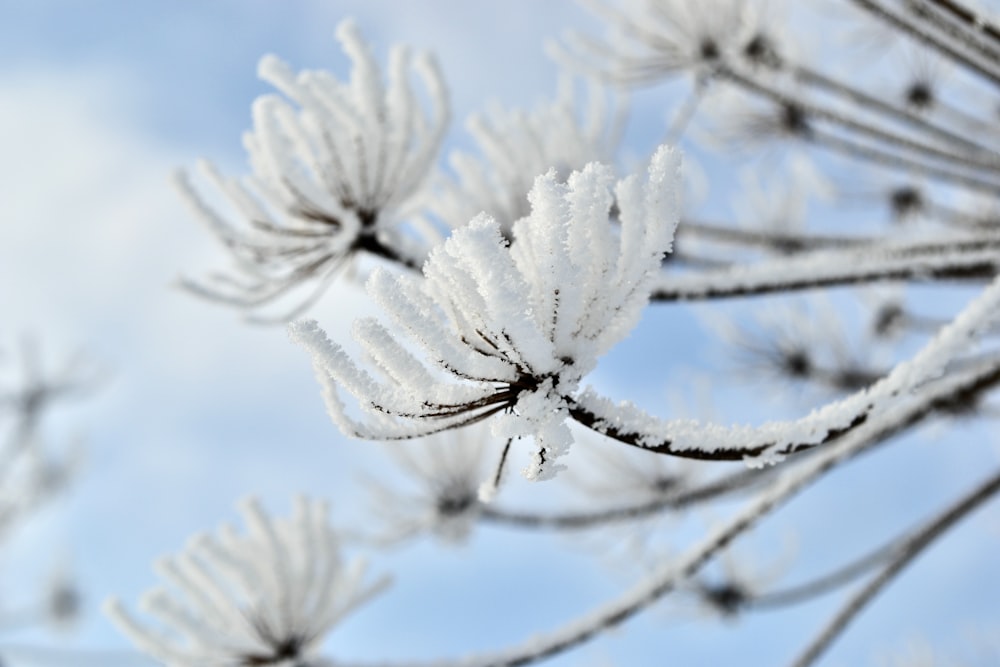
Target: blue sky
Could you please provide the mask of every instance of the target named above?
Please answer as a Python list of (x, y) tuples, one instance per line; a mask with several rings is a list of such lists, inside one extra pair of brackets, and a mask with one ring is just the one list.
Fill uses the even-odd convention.
[[(6, 350), (23, 334), (34, 334), (52, 364), (81, 349), (107, 372), (99, 394), (54, 416), (47, 433), (56, 444), (80, 436), (88, 461), (72, 491), (20, 535), (0, 574), (6, 591), (38, 582), (61, 557), (81, 576), (89, 607), (77, 631), (59, 640), (90, 649), (127, 650), (127, 645), (95, 608), (111, 592), (131, 603), (154, 582), (152, 559), (180, 548), (189, 536), (235, 518), (233, 502), (252, 492), (283, 513), (293, 493), (308, 492), (331, 498), (339, 521), (355, 520), (363, 507), (354, 473), (373, 462), (369, 444), (344, 441), (326, 417), (306, 358), (279, 329), (248, 326), (232, 311), (195, 299), (172, 286), (178, 277), (221, 266), (223, 254), (167, 186), (170, 171), (207, 155), (230, 171), (243, 168), (239, 136), (248, 125), (250, 101), (267, 88), (254, 76), (258, 57), (272, 51), (297, 67), (327, 67), (343, 75), (347, 64), (331, 34), (340, 17), (353, 15), (380, 54), (398, 40), (435, 50), (451, 88), (455, 122), (448, 145), (466, 144), (460, 121), (489, 100), (529, 106), (552, 91), (556, 71), (543, 55), (542, 40), (570, 26), (592, 29), (594, 20), (568, 0), (510, 0), (502, 4), (456, 0), (324, 2), (319, 0), (0, 2), (0, 251), (0, 337)], [(397, 585), (334, 633), (335, 656), (363, 659), (448, 656), (499, 647), (559, 624), (610, 598), (630, 578), (593, 565), (585, 550), (561, 539), (487, 529), (465, 550), (448, 550), (427, 542), (375, 560), (376, 571), (394, 571)], [(783, 512), (750, 550), (765, 559), (791, 524), (797, 524), (802, 553), (838, 552), (838, 536), (850, 528), (874, 540), (902, 519), (913, 521), (953, 495), (982, 459), (964, 451), (938, 466), (932, 430), (903, 453), (874, 454), (875, 462), (822, 483), (810, 503)], [(961, 572), (988, 572), (985, 553), (961, 545), (988, 543), (996, 554), (996, 513), (991, 522), (969, 521), (967, 542), (957, 540), (931, 553), (857, 624), (828, 664), (867, 664), (878, 646), (891, 648), (924, 631), (947, 645), (978, 623), (996, 623), (995, 593)], [(795, 614), (762, 615), (739, 627), (656, 611), (555, 665), (729, 664), (753, 651), (755, 665), (782, 662), (834, 608), (824, 601)], [(680, 306), (651, 311), (638, 331), (602, 364), (596, 377), (612, 396), (665, 406), (670, 391), (692, 398), (688, 377), (670, 361), (650, 367), (649, 348), (697, 349), (688, 365), (713, 367), (712, 350), (695, 347), (700, 338), (693, 316)], [(346, 340), (352, 317), (372, 310), (358, 286), (340, 285), (314, 312), (335, 339)], [(637, 102), (641, 141), (652, 142), (662, 101), (644, 95)], [(905, 465), (909, 480), (875, 506), (857, 503)], [(523, 489), (522, 502), (544, 501), (553, 491)], [(46, 643), (50, 635), (29, 633), (10, 642)], [(43, 663), (14, 653), (12, 666)]]

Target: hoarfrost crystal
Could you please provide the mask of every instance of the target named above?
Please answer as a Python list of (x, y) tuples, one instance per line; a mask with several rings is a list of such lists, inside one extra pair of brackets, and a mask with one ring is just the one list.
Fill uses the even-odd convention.
[(459, 545), (466, 542), (476, 525), (481, 509), (478, 490), (488, 473), (487, 453), (492, 454), (495, 443), (484, 423), (459, 430), (438, 434), (402, 446), (393, 442), (388, 452), (399, 470), (407, 479), (398, 484), (389, 484), (374, 476), (367, 485), (374, 501), (372, 514), (377, 520), (373, 538), (380, 544), (394, 544), (421, 534), (429, 534), (446, 545)]
[(611, 34), (607, 42), (572, 34), (565, 45), (553, 45), (555, 56), (570, 68), (629, 84), (657, 82), (672, 75), (691, 72), (700, 78), (712, 76), (720, 65), (743, 63), (754, 67), (777, 68), (783, 63), (782, 52), (786, 42), (772, 31), (775, 23), (768, 9), (771, 3), (753, 3), (740, 0), (657, 0), (627, 3), (622, 6), (602, 0), (588, 0), (587, 4), (595, 14), (609, 26)]
[(171, 584), (174, 590), (156, 589), (144, 596), (143, 607), (160, 621), (164, 629), (154, 629), (138, 621), (114, 598), (105, 605), (108, 615), (140, 649), (171, 667), (233, 667), (249, 665), (292, 667), (315, 654), (325, 635), (340, 619), (384, 587), (385, 580), (363, 585), (364, 566), (360, 563), (346, 564), (340, 560), (337, 537), (327, 523), (327, 511), (323, 502), (298, 499), (292, 519), (272, 521), (255, 501), (250, 499), (240, 507), (250, 532), (242, 536), (226, 525), (217, 538), (205, 535), (195, 538), (183, 554), (162, 559), (157, 565), (158, 572)]
[[(348, 257), (360, 250), (419, 267), (422, 256), (409, 239), (398, 231), (398, 224), (412, 213), (449, 121), (445, 87), (435, 62), (425, 53), (413, 58), (405, 47), (397, 46), (390, 53), (387, 85), (370, 50), (351, 20), (339, 24), (336, 35), (354, 65), (350, 82), (342, 83), (326, 71), (294, 71), (275, 56), (264, 56), (259, 65), (259, 75), (286, 96), (264, 95), (253, 103), (254, 129), (243, 138), (253, 173), (242, 180), (223, 178), (208, 161), (199, 165), (204, 175), (244, 220), (234, 224), (215, 210), (182, 172), (177, 177), (177, 185), (194, 210), (229, 249), (237, 263), (238, 276), (218, 276), (209, 284), (189, 283), (189, 287), (204, 295), (247, 308), (263, 306), (307, 282), (315, 282), (314, 299)], [(410, 69), (419, 75), (433, 108), (423, 113), (410, 81)]]
[[(424, 279), (376, 272), (368, 283), (369, 292), (409, 339), (397, 341), (382, 324), (371, 318), (357, 321), (354, 334), (384, 376), (381, 382), (359, 367), (311, 321), (293, 323), (291, 336), (309, 349), (332, 417), (345, 432), (359, 438), (382, 440), (418, 437), (492, 418), (493, 435), (504, 438), (534, 437), (537, 448), (525, 476), (546, 479), (558, 470), (552, 460), (565, 453), (572, 439), (565, 421), (581, 380), (601, 355), (631, 331), (648, 299), (650, 285), (670, 247), (678, 219), (677, 182), (679, 155), (662, 146), (651, 160), (645, 182), (634, 175), (614, 184), (611, 168), (593, 163), (563, 181), (552, 170), (537, 179), (530, 194), (531, 214), (514, 224), (513, 243), (504, 238), (499, 222), (483, 213), (432, 252), (424, 267)], [(355, 396), (367, 414), (361, 422), (348, 414), (338, 392), (342, 388)], [(413, 355), (412, 347), (422, 348), (425, 362)], [(616, 203), (617, 224), (609, 218)]]
[(566, 78), (561, 83), (555, 99), (531, 111), (494, 109), (484, 115), (473, 115), (467, 122), (467, 130), (477, 142), (482, 159), (457, 150), (448, 158), (458, 182), (442, 179), (432, 205), (436, 213), (452, 227), (459, 227), (469, 223), (478, 213), (485, 212), (498, 221), (505, 236), (510, 236), (513, 223), (530, 212), (527, 196), (535, 177), (554, 167), (561, 178), (593, 161), (607, 162), (613, 154), (619, 128), (617, 120), (610, 112), (610, 101), (605, 93), (592, 85), (585, 116), (579, 117), (572, 82)]

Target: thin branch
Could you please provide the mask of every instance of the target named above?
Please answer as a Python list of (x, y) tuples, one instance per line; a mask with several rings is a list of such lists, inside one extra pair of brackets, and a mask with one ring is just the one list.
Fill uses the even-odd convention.
[(969, 54), (962, 51), (949, 42), (918, 26), (894, 11), (886, 8), (880, 3), (873, 0), (852, 0), (855, 4), (917, 41), (922, 43), (964, 67), (996, 85), (1000, 86), (1000, 74)]
[(984, 280), (995, 276), (1000, 262), (1000, 237), (988, 237), (948, 242), (886, 245), (881, 248), (815, 251), (786, 258), (776, 258), (752, 264), (736, 265), (726, 269), (683, 274), (664, 274), (652, 291), (650, 298), (652, 302), (669, 302), (738, 297), (899, 280), (922, 281)]
[(964, 149), (980, 153), (989, 153), (981, 145), (960, 134), (933, 124), (923, 116), (909, 109), (885, 102), (883, 99), (830, 77), (822, 73), (801, 65), (792, 65), (790, 72), (802, 84), (811, 85), (842, 97), (862, 108), (881, 114)]
[[(865, 425), (873, 415), (873, 405), (890, 397), (899, 397), (930, 377), (924, 360), (938, 357), (948, 338), (953, 342), (965, 336), (964, 327), (957, 329), (954, 322), (944, 329), (912, 359), (897, 366), (889, 375), (870, 387), (820, 408), (794, 422), (769, 423), (758, 427), (707, 425), (688, 422), (659, 420), (625, 404), (616, 405), (589, 395), (583, 402), (572, 402), (569, 406), (570, 416), (580, 424), (624, 444), (641, 448), (646, 451), (692, 459), (723, 461), (779, 458), (818, 447), (835, 440)], [(924, 390), (931, 391), (941, 383), (953, 387), (957, 399), (932, 401), (928, 408), (954, 413), (957, 405), (974, 405), (977, 398), (1000, 382), (1000, 357), (946, 376)], [(914, 383), (904, 388), (899, 382)], [(625, 427), (624, 423), (642, 425)]]
[(772, 478), (776, 468), (762, 469), (744, 469), (699, 486), (679, 491), (661, 498), (629, 506), (586, 512), (571, 512), (546, 514), (508, 510), (490, 505), (484, 505), (479, 513), (480, 518), (491, 523), (534, 529), (544, 528), (578, 530), (604, 526), (610, 523), (642, 519), (669, 510), (679, 510), (737, 492), (749, 490)]
[(910, 2), (908, 6), (910, 15), (934, 31), (941, 32), (950, 43), (960, 44), (984, 59), (986, 63), (992, 63), (1000, 59), (1000, 53), (997, 49), (995, 44), (982, 40), (983, 34), (975, 25), (975, 18), (971, 24), (964, 21), (959, 10), (966, 9), (954, 3), (946, 3), (951, 5), (951, 11), (941, 11), (932, 7), (929, 2), (919, 3)]
[(817, 235), (750, 230), (696, 220), (683, 219), (679, 225), (676, 234), (679, 239), (690, 237), (725, 243), (763, 247), (790, 254), (813, 250), (836, 248), (860, 248), (873, 243), (875, 239), (864, 237)]
[(844, 136), (811, 128), (810, 131), (797, 137), (807, 142), (861, 161), (866, 161), (886, 167), (914, 172), (929, 178), (933, 178), (975, 191), (996, 195), (1000, 193), (1000, 184), (996, 181), (985, 181), (975, 175), (963, 173), (922, 162), (894, 151), (872, 146)]
[(892, 559), (885, 569), (859, 590), (830, 621), (792, 664), (795, 667), (808, 667), (820, 656), (864, 607), (911, 562), (939, 537), (966, 516), (1000, 491), (1000, 472), (998, 472), (936, 517), (901, 546), (899, 555)]
[(885, 561), (897, 552), (910, 538), (909, 530), (904, 536), (895, 538), (891, 541), (836, 569), (812, 580), (787, 588), (751, 596), (746, 604), (749, 608), (767, 610), (789, 606), (816, 597), (847, 584)]
[[(931, 159), (945, 161), (962, 168), (997, 172), (1000, 168), (1000, 156), (991, 152), (982, 157), (958, 154), (913, 139), (825, 107), (809, 103), (801, 97), (767, 84), (758, 77), (728, 65), (720, 66), (719, 74), (737, 85), (782, 107), (793, 107), (809, 117), (833, 124), (847, 131), (864, 136), (897, 149), (909, 151)], [(963, 177), (950, 171), (913, 161), (894, 152), (885, 152), (885, 156), (893, 156), (897, 166), (910, 165), (930, 173), (936, 173), (943, 178), (959, 179)], [(832, 147), (848, 146), (848, 140), (841, 139), (839, 144), (824, 138), (824, 143), (831, 143)], [(869, 149), (873, 156), (876, 150), (881, 153), (880, 149)], [(988, 182), (982, 181), (981, 186), (986, 187)], [(809, 138), (807, 133), (804, 138)]]
[[(838, 465), (864, 451), (906, 430), (925, 419), (934, 402), (953, 400), (955, 392), (965, 388), (964, 383), (942, 382), (921, 397), (891, 408), (853, 432), (833, 443), (796, 468), (784, 471), (777, 480), (727, 522), (679, 558), (656, 566), (651, 574), (609, 604), (575, 620), (559, 630), (537, 636), (522, 644), (500, 652), (466, 657), (456, 661), (437, 661), (430, 663), (438, 667), (513, 667), (534, 663), (574, 648), (633, 617), (692, 577), (734, 540)], [(396, 667), (415, 666), (420, 663), (403, 663)]]
[(1000, 47), (1000, 30), (993, 24), (985, 20), (983, 16), (954, 0), (926, 0), (948, 14), (971, 30), (988, 36)]

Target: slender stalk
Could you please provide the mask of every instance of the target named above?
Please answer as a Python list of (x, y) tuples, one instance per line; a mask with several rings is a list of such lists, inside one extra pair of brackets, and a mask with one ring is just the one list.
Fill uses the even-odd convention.
[[(660, 454), (676, 456), (682, 458), (706, 461), (740, 461), (761, 456), (775, 446), (775, 442), (764, 442), (744, 445), (737, 448), (724, 448), (711, 450), (677, 447), (672, 437), (659, 437), (627, 428), (622, 428), (608, 422), (598, 415), (573, 402), (568, 410), (570, 416), (578, 423), (618, 442)], [(794, 442), (782, 447), (781, 455), (793, 454), (834, 441), (863, 425), (868, 419), (868, 410), (861, 410), (846, 425), (827, 429), (808, 443), (802, 442)]]
[(966, 150), (981, 154), (986, 152), (981, 145), (960, 134), (934, 124), (921, 115), (909, 109), (886, 102), (882, 99), (850, 85), (832, 78), (820, 72), (801, 65), (793, 65), (790, 69), (793, 76), (803, 84), (817, 87), (846, 99), (857, 106), (906, 124), (916, 129)]
[(714, 79), (706, 74), (701, 74), (696, 79), (692, 91), (678, 111), (668, 130), (661, 144), (667, 144), (674, 145), (679, 141), (698, 108), (709, 86)]
[(912, 38), (994, 84), (1000, 87), (1000, 73), (977, 59), (957, 48), (947, 41), (916, 25), (896, 12), (887, 8), (880, 3), (873, 0), (852, 0), (855, 4)]
[(956, 21), (956, 14), (952, 12), (942, 12), (932, 8), (931, 4), (909, 3), (908, 8), (911, 16), (931, 29), (942, 34), (952, 43), (959, 44), (980, 56), (988, 62), (994, 62), (1000, 59), (1000, 53), (995, 46), (982, 40), (982, 35), (979, 30), (961, 20)]
[(815, 662), (848, 625), (874, 598), (888, 584), (908, 565), (943, 534), (971, 512), (993, 497), (1000, 489), (1000, 472), (997, 472), (935, 518), (898, 548), (900, 553), (890, 561), (885, 569), (853, 595), (792, 664), (795, 667), (807, 667)]
[(949, 162), (962, 168), (1000, 172), (1000, 156), (993, 153), (987, 154), (986, 159), (953, 153), (939, 148), (895, 133), (867, 122), (808, 102), (802, 98), (765, 83), (762, 79), (740, 70), (730, 65), (724, 65), (719, 67), (719, 76), (724, 77), (748, 91), (763, 97), (778, 105), (794, 107), (801, 110), (806, 116), (825, 121), (892, 147), (923, 155), (928, 158)]
[(682, 274), (664, 274), (652, 291), (650, 298), (652, 302), (696, 301), (790, 292), (825, 287), (863, 284), (896, 280), (918, 281), (987, 280), (996, 275), (1000, 259), (1000, 239), (980, 238), (947, 243), (924, 243), (844, 251), (838, 250), (820, 251), (748, 264), (736, 265), (728, 269)]
[(891, 541), (832, 571), (814, 579), (792, 587), (753, 596), (747, 601), (747, 607), (766, 610), (785, 607), (805, 601), (841, 587), (869, 571), (895, 554), (910, 537), (908, 533), (901, 537), (896, 537)]
[(376, 237), (372, 235), (360, 236), (356, 248), (362, 250), (412, 271), (420, 272), (423, 265), (423, 259), (414, 257), (406, 256), (397, 249), (384, 243)]
[(808, 235), (794, 233), (768, 232), (743, 229), (700, 221), (686, 219), (681, 221), (677, 229), (677, 236), (680, 240), (687, 236), (725, 243), (762, 247), (789, 253), (831, 248), (855, 248), (869, 246), (875, 239), (864, 237)]
[[(779, 478), (758, 496), (750, 501), (727, 522), (677, 559), (659, 564), (649, 576), (609, 604), (584, 615), (562, 628), (544, 635), (538, 635), (520, 645), (495, 653), (471, 656), (453, 661), (433, 661), (435, 667), (515, 667), (534, 663), (574, 648), (630, 619), (695, 575), (734, 540), (840, 464), (876, 445), (907, 430), (927, 417), (935, 402), (954, 400), (954, 393), (966, 388), (967, 383), (946, 383), (928, 390), (925, 395), (890, 409), (874, 420), (830, 445), (796, 468), (782, 471)], [(401, 663), (395, 667), (414, 666), (420, 663)]]
[(705, 501), (754, 488), (772, 477), (774, 468), (764, 469), (745, 469), (700, 486), (682, 490), (659, 499), (628, 506), (588, 512), (571, 512), (547, 514), (506, 510), (490, 505), (484, 505), (480, 513), (480, 518), (491, 523), (534, 529), (561, 529), (578, 530), (604, 526), (610, 523), (642, 519), (669, 510), (681, 510)]
[(965, 25), (971, 30), (978, 32), (989, 37), (1000, 46), (1000, 30), (993, 24), (985, 20), (983, 16), (954, 0), (927, 0), (928, 3), (935, 6), (939, 9)]
[[(908, 392), (929, 381), (946, 385), (964, 385), (965, 389), (957, 390), (962, 400), (932, 404), (933, 409), (955, 412), (957, 405), (974, 405), (980, 394), (1000, 383), (1000, 357), (995, 357), (935, 380), (945, 369), (943, 365), (955, 359), (947, 350), (982, 330), (986, 323), (979, 317), (980, 308), (995, 308), (993, 299), (980, 297), (909, 360), (896, 366), (889, 375), (868, 387), (828, 404), (793, 422), (771, 423), (757, 427), (746, 426), (725, 428), (718, 426), (707, 429), (685, 422), (658, 420), (638, 410), (630, 412), (621, 403), (614, 407), (607, 401), (590, 395), (577, 399), (566, 398), (569, 415), (580, 424), (619, 442), (651, 452), (699, 460), (743, 460), (764, 457), (769, 460), (809, 450), (835, 440), (865, 425), (872, 416), (878, 417), (879, 411), (872, 412), (880, 401)], [(803, 433), (795, 438), (778, 437), (787, 429)]]
[(803, 140), (854, 159), (870, 162), (886, 167), (913, 172), (972, 190), (995, 195), (1000, 194), (1000, 182), (981, 179), (974, 175), (963, 173), (922, 162), (901, 154), (859, 142), (847, 137), (813, 128), (808, 134), (798, 137)]

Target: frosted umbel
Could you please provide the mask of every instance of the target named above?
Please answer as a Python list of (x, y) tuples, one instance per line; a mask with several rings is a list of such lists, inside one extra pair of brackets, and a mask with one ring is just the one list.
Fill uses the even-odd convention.
[(337, 536), (329, 526), (325, 503), (299, 498), (292, 517), (278, 520), (268, 517), (254, 498), (241, 503), (241, 512), (249, 530), (245, 535), (226, 525), (215, 535), (196, 536), (182, 553), (159, 560), (157, 570), (171, 587), (154, 589), (141, 600), (144, 610), (159, 621), (157, 628), (140, 621), (114, 598), (105, 605), (110, 618), (142, 651), (171, 667), (262, 665), (290, 667), (314, 656), (331, 628), (348, 613), (383, 588), (387, 580), (364, 584), (364, 564), (342, 562)]
[[(581, 378), (594, 368), (598, 358), (631, 331), (648, 301), (650, 285), (671, 245), (678, 218), (678, 152), (662, 146), (650, 161), (645, 178), (631, 176), (615, 183), (611, 168), (593, 162), (562, 181), (553, 170), (537, 178), (529, 196), (532, 213), (514, 224), (512, 244), (503, 235), (500, 223), (483, 213), (430, 253), (421, 278), (375, 272), (367, 288), (402, 334), (398, 338), (374, 318), (359, 320), (354, 335), (370, 357), (381, 378), (360, 367), (311, 320), (291, 325), (291, 336), (310, 351), (332, 417), (345, 433), (359, 438), (380, 440), (418, 437), (490, 418), (494, 435), (504, 438), (533, 437), (537, 447), (525, 474), (529, 478), (548, 478), (559, 468), (552, 461), (566, 452), (572, 440), (567, 424), (569, 398), (577, 392)], [(354, 395), (364, 412), (360, 420), (348, 413), (340, 391)], [(611, 220), (613, 203), (617, 208), (617, 222)]]

